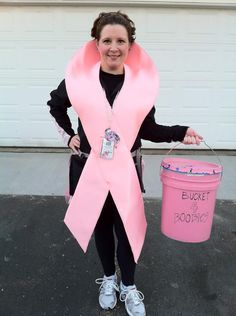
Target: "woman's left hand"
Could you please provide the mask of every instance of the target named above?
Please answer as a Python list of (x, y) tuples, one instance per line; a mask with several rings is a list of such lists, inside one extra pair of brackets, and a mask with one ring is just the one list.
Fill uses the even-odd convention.
[(186, 132), (185, 136), (182, 142), (184, 144), (188, 145), (192, 144), (196, 144), (199, 145), (201, 141), (202, 139), (203, 141), (203, 137), (195, 132), (192, 128), (188, 128)]

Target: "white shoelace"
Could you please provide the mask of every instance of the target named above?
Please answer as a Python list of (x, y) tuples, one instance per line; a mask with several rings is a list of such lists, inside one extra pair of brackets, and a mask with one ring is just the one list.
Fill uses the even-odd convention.
[(113, 294), (114, 289), (115, 290), (119, 292), (119, 288), (118, 285), (114, 279), (100, 278), (99, 278), (95, 280), (96, 284), (101, 284), (99, 290), (103, 289), (105, 295), (109, 295)]
[(120, 301), (124, 302), (125, 301), (130, 298), (132, 299), (135, 305), (141, 304), (139, 303), (144, 300), (144, 296), (142, 292), (137, 290), (138, 289), (132, 289), (127, 292), (128, 293), (123, 292), (123, 294), (121, 291), (120, 296)]

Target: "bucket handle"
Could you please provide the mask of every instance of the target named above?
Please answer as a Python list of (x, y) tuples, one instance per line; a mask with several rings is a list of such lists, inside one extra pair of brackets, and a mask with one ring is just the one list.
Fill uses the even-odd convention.
[[(201, 143), (204, 143), (213, 153), (217, 159), (222, 168), (221, 177), (222, 180), (223, 172), (223, 166), (221, 161), (219, 157), (213, 149), (203, 140), (201, 140)], [(177, 147), (181, 144), (183, 143), (181, 142), (179, 142), (171, 148), (166, 154), (167, 155), (168, 155)], [(160, 168), (160, 173), (161, 171), (161, 166)]]

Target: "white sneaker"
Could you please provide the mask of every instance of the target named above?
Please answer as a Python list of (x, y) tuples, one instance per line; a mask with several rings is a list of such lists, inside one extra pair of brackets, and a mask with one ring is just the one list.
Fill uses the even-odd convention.
[(142, 301), (144, 300), (144, 296), (142, 292), (138, 291), (135, 285), (129, 286), (124, 286), (122, 282), (120, 284), (120, 300), (125, 303), (125, 307), (128, 314), (128, 315), (133, 316), (146, 316), (146, 313), (144, 304)]
[(116, 305), (117, 301), (117, 297), (116, 292), (119, 292), (119, 288), (117, 282), (117, 277), (115, 273), (115, 275), (107, 277), (105, 275), (103, 276), (105, 277), (96, 279), (95, 281), (97, 284), (101, 284), (99, 290), (100, 291), (99, 296), (99, 303), (102, 308), (106, 310), (111, 309), (113, 309)]

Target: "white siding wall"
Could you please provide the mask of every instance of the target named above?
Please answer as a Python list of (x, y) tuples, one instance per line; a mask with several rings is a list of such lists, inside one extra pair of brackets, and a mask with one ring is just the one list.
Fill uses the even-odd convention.
[[(136, 23), (137, 31), (137, 41), (141, 43), (153, 58), (160, 72), (161, 85), (160, 94), (156, 103), (157, 109), (157, 121), (161, 124), (183, 124), (190, 125), (204, 135), (205, 139), (215, 148), (236, 149), (236, 10), (169, 8), (123, 8)], [(63, 77), (66, 64), (77, 48), (90, 38), (90, 29), (93, 21), (101, 10), (113, 10), (117, 8), (69, 7), (0, 7), (0, 146), (63, 146), (50, 117), (46, 104), (51, 90), (55, 88)], [(162, 144), (157, 145), (146, 142), (145, 147), (167, 147), (170, 145)]]

